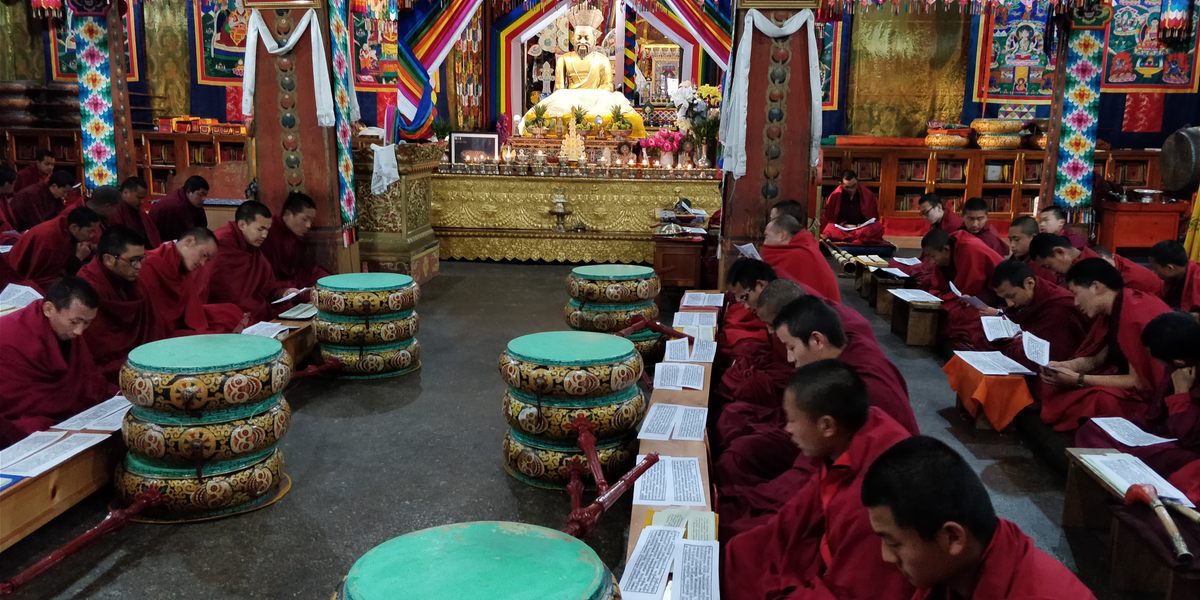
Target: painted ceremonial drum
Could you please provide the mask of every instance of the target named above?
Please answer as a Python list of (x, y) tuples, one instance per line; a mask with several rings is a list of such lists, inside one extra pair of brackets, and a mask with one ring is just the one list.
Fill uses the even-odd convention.
[(654, 270), (650, 267), (633, 265), (604, 264), (575, 267), (567, 279), (568, 294), (573, 298), (584, 302), (615, 303), (628, 303), (654, 299), (660, 291), (660, 282)]
[(130, 453), (117, 468), (115, 484), (120, 502), (131, 503), (139, 493), (157, 487), (164, 501), (147, 513), (153, 516), (166, 516), (184, 519), (211, 518), (245, 511), (268, 502), (284, 476), (282, 453), (275, 448), (266, 451), (234, 460), (213, 462), (204, 465), (198, 476), (196, 467), (175, 467)]
[(363, 379), (392, 377), (409, 373), (420, 368), (420, 344), (414, 337), (398, 343), (362, 346), (345, 346), (330, 344), (320, 344), (321, 355), (326, 361), (336, 359), (342, 363), (341, 372), (349, 377)]
[(568, 325), (574, 329), (603, 332), (616, 332), (631, 325), (634, 317), (641, 317), (648, 321), (656, 319), (659, 314), (659, 309), (653, 300), (624, 304), (585, 303), (573, 298), (568, 301), (563, 310)]
[(136, 406), (163, 412), (195, 412), (249, 406), (264, 401), (279, 393), (289, 382), (292, 372), (291, 360), (278, 340), (258, 336), (231, 334), (189, 336), (161, 340), (141, 345), (131, 351), (119, 374), (119, 383), (123, 394)]
[(635, 347), (646, 363), (653, 363), (657, 362), (664, 349), (664, 336), (654, 331), (648, 329), (644, 329), (629, 336), (629, 340), (633, 343)]
[(580, 413), (587, 418), (592, 427), (593, 434), (601, 440), (629, 433), (640, 422), (648, 407), (644, 397), (636, 385), (623, 390), (610, 395), (586, 398), (568, 397), (536, 396), (510, 388), (506, 390), (503, 401), (503, 409), (505, 417), (511, 427), (524, 434), (548, 440), (573, 441), (577, 433), (569, 426)]
[[(578, 457), (584, 470), (583, 479), (589, 481), (587, 459), (582, 450), (573, 442), (555, 442), (524, 435), (510, 428), (503, 440), (504, 467), (508, 474), (521, 482), (537, 487), (552, 489), (562, 489), (570, 480), (570, 463)], [(637, 441), (635, 435), (630, 437), (596, 441), (596, 449), (606, 480), (612, 482), (624, 475), (633, 465), (637, 450)]]
[(327, 276), (318, 280), (313, 291), (313, 301), (319, 311), (340, 315), (379, 315), (409, 311), (419, 302), (420, 288), (409, 275), (379, 272), (375, 273), (350, 273)]
[(415, 336), (418, 330), (419, 318), (414, 309), (397, 313), (391, 313), (369, 316), (353, 316), (332, 314), (319, 311), (314, 321), (314, 329), (317, 340), (323, 344), (352, 345), (371, 345), (392, 343), (407, 340)]
[(620, 597), (613, 574), (586, 543), (559, 531), (524, 523), (486, 521), (445, 525), (413, 532), (384, 542), (364, 554), (351, 568), (336, 598), (340, 600), (392, 600), (399, 598), (430, 600), (458, 600), (470, 598), (487, 598), (491, 600), (613, 600)]
[(596, 397), (618, 392), (635, 385), (643, 370), (643, 361), (630, 340), (608, 334), (578, 331), (557, 331), (531, 334), (512, 339), (500, 357), (499, 367), (502, 378), (511, 388), (536, 396)]
[(204, 412), (197, 417), (186, 413), (156, 411), (136, 406), (126, 414), (122, 428), (124, 442), (131, 452), (140, 456), (170, 464), (194, 467), (214, 460), (228, 460), (259, 453), (274, 446), (287, 431), (290, 421), (290, 407), (280, 394), (253, 405), (232, 407)]

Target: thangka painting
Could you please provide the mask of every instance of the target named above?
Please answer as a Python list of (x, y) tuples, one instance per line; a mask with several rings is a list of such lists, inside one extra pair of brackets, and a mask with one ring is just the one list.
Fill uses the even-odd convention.
[(197, 82), (204, 85), (241, 86), (244, 69), (244, 49), (251, 13), (242, 0), (192, 0), (194, 30), (193, 35)]
[(354, 67), (355, 88), (364, 91), (395, 91), (400, 67), (398, 51), (398, 22), (388, 19), (373, 19), (370, 14), (352, 12), (352, 32), (350, 50)]
[(1107, 92), (1195, 93), (1198, 89), (1196, 30), (1200, 22), (1200, 11), (1192, 11), (1193, 23), (1190, 30), (1194, 34), (1180, 38), (1163, 38), (1160, 31), (1161, 13), (1161, 0), (1113, 0), (1114, 13), (1106, 31), (1104, 64), (1101, 90)]
[(1056, 45), (1047, 40), (1047, 22), (1049, 14), (1049, 4), (1043, 0), (1023, 0), (1007, 5), (1007, 10), (992, 14), (991, 18), (980, 18), (977, 64), (974, 86), (974, 102), (1001, 101), (1009, 103), (1049, 104), (1052, 98), (1055, 63)]
[[(77, 41), (66, 21), (55, 19), (50, 22), (50, 38), (53, 42), (53, 50), (50, 54), (53, 81), (75, 82), (78, 65), (76, 51)], [(135, 25), (135, 12), (130, 10), (126, 12), (126, 61), (128, 81), (136, 82), (140, 80), (140, 71), (136, 52), (138, 31)]]
[(822, 110), (838, 110), (839, 79), (840, 81), (841, 62), (842, 22), (823, 23), (822, 48), (820, 58), (819, 69), (822, 92)]

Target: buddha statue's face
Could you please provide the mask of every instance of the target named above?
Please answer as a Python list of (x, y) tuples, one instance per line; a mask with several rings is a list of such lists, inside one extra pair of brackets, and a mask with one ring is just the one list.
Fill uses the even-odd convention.
[(574, 28), (574, 46), (576, 50), (581, 56), (589, 53), (594, 48), (597, 33), (595, 29), (589, 26), (578, 26)]

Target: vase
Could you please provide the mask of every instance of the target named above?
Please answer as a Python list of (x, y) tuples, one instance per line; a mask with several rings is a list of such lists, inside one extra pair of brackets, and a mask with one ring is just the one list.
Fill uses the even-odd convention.
[(674, 152), (667, 151), (663, 150), (660, 154), (660, 166), (665, 169), (673, 167), (675, 160)]

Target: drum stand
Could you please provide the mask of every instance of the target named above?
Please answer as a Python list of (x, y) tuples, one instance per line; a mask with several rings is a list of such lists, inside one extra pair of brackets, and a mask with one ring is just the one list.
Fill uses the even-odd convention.
[(657, 453), (648, 454), (643, 460), (611, 486), (607, 483), (602, 472), (591, 424), (584, 415), (580, 413), (570, 427), (576, 431), (578, 444), (587, 459), (592, 477), (596, 485), (598, 496), (591, 504), (583, 507), (583, 467), (578, 457), (572, 459), (569, 466), (570, 480), (567, 487), (572, 509), (563, 531), (577, 538), (584, 538), (596, 527), (599, 519), (626, 491), (632, 487), (635, 481), (660, 459)]

